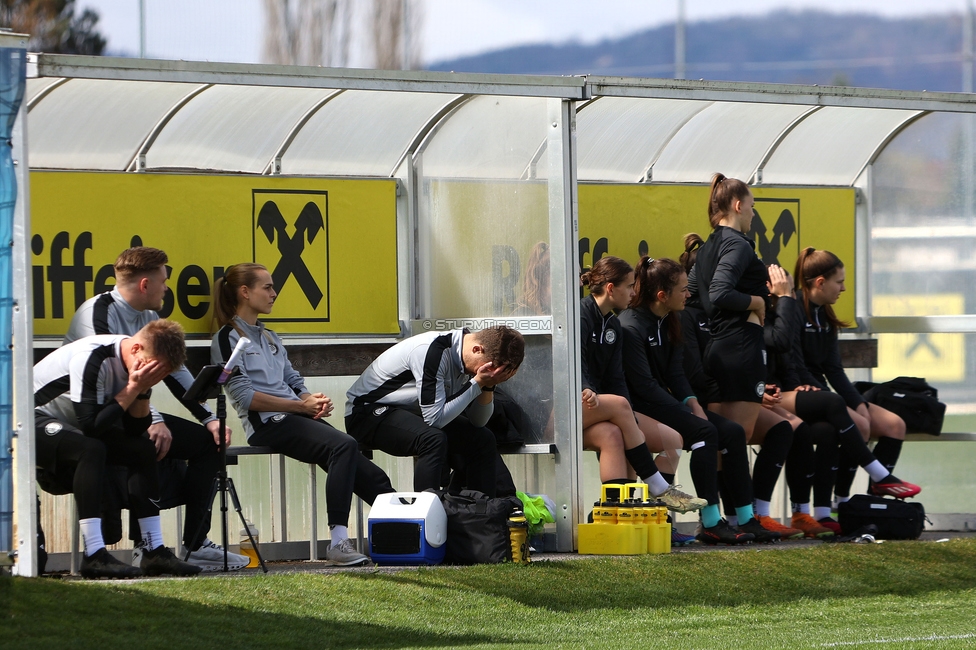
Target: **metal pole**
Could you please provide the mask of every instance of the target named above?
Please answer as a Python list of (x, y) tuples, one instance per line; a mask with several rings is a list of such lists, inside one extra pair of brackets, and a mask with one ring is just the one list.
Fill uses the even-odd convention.
[(686, 79), (686, 66), (685, 57), (686, 53), (685, 34), (685, 5), (684, 0), (677, 0), (677, 17), (675, 29), (675, 79)]
[[(963, 117), (964, 123), (963, 148), (964, 217), (971, 222), (974, 218), (974, 141), (974, 116), (968, 115)], [(973, 77), (974, 55), (973, 51), (974, 31), (974, 13), (973, 0), (967, 0), (963, 21), (962, 83), (962, 92), (973, 93)]]
[(140, 46), (139, 54), (140, 58), (146, 58), (146, 0), (139, 0), (139, 24)]
[(402, 19), (401, 29), (402, 59), (400, 69), (407, 70), (411, 69), (410, 54), (411, 38), (409, 20), (409, 0), (401, 0), (401, 21)]
[(579, 323), (578, 279), (578, 213), (576, 188), (575, 123), (575, 102), (551, 98), (547, 103), (548, 194), (551, 270), (552, 314), (553, 400), (556, 452), (555, 456), (557, 548), (560, 552), (570, 552), (576, 548), (576, 531), (583, 508), (581, 458), (582, 450), (580, 357), (578, 327)]
[[(13, 431), (16, 441), (13, 469), (17, 488), (14, 505), (14, 515), (17, 526), (16, 551), (16, 574), (30, 577), (37, 576), (36, 530), (37, 526), (32, 370), (33, 366), (32, 296), (31, 283), (29, 180), (27, 152), (27, 102), (23, 100), (12, 133), (12, 155), (17, 185), (17, 199), (14, 211), (12, 259), (14, 300), (12, 329), (13, 339)], [(27, 37), (22, 35), (2, 35), (0, 42), (5, 46), (27, 48)]]

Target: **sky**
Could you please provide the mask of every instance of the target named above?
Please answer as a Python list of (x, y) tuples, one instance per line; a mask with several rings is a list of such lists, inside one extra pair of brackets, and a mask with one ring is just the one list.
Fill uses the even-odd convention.
[[(561, 43), (572, 40), (588, 43), (621, 36), (676, 21), (678, 0), (420, 0), (424, 17), (423, 61), (430, 63), (527, 43)], [(146, 0), (146, 53), (152, 58), (261, 63), (265, 0)], [(964, 11), (969, 0), (685, 0), (685, 16), (689, 22), (727, 17), (757, 15), (780, 9), (818, 9), (839, 12), (859, 11), (893, 17)], [(76, 0), (79, 8), (89, 7), (99, 12), (99, 30), (108, 40), (108, 54), (140, 54), (139, 15), (140, 0)], [(354, 34), (349, 65), (366, 68), (371, 64), (363, 41), (365, 15), (354, 17)], [(363, 8), (365, 0), (356, 0), (355, 7)]]

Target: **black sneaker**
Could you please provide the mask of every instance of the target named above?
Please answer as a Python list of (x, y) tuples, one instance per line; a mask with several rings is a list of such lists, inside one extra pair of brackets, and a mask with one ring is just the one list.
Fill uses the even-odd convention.
[(761, 543), (767, 543), (779, 541), (781, 537), (781, 533), (765, 529), (758, 519), (754, 517), (744, 524), (740, 524), (739, 528), (742, 532), (751, 534), (755, 537), (755, 541)]
[(731, 545), (740, 544), (753, 541), (755, 537), (752, 533), (742, 532), (735, 528), (730, 526), (726, 520), (722, 519), (715, 526), (707, 528), (703, 527), (696, 537), (701, 542), (709, 545), (724, 544)]
[(103, 547), (90, 556), (84, 556), (81, 562), (80, 573), (85, 578), (115, 578), (119, 579), (141, 577), (142, 569), (127, 564), (117, 559)]
[(147, 576), (154, 576), (166, 574), (177, 576), (190, 576), (198, 574), (202, 571), (202, 567), (181, 561), (163, 545), (156, 549), (150, 550), (143, 549), (140, 564), (143, 573)]

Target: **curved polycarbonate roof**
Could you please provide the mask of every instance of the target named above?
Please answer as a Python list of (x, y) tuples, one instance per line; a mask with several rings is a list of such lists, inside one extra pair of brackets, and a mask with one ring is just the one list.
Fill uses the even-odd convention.
[(214, 86), (196, 96), (177, 112), (161, 132), (146, 154), (146, 169), (188, 169), (262, 173), (293, 129), (307, 112), (336, 91), (320, 89), (232, 86)]
[(824, 107), (806, 117), (795, 127), (775, 150), (762, 170), (762, 184), (811, 184), (848, 186), (853, 184), (860, 173), (881, 145), (908, 122), (921, 115), (921, 111), (868, 109), (864, 108)]
[(644, 180), (647, 171), (677, 130), (696, 114), (710, 106), (711, 102), (680, 100), (604, 97), (589, 103), (578, 112), (577, 122), (578, 142), (578, 180), (611, 181), (632, 183)]
[[(79, 79), (50, 78), (28, 80), (29, 124), (29, 160), (33, 169), (131, 170), (137, 154), (144, 151), (146, 170), (178, 169), (301, 175), (389, 177), (420, 141), (421, 174), (429, 178), (517, 179), (546, 177), (547, 98), (365, 90), (348, 90)], [(916, 110), (860, 108), (620, 97), (601, 97), (577, 106), (577, 178), (585, 182), (707, 182), (714, 171), (762, 184), (849, 186), (894, 134), (922, 113)]]
[(55, 88), (32, 107), (29, 114), (28, 158), (32, 168), (45, 168), (125, 171), (155, 124), (185, 96), (199, 89), (199, 85), (191, 84), (105, 80), (72, 79)]
[(287, 148), (281, 160), (281, 174), (371, 176), (391, 176), (407, 148), (441, 110), (461, 96), (457, 95), (352, 90), (339, 93), (322, 106), (300, 130)]
[(439, 125), (425, 147), (423, 154), (423, 174), (427, 177), (456, 178), (516, 179), (523, 177), (534, 160), (543, 170), (546, 162), (537, 158), (547, 135), (547, 99), (527, 97), (478, 96), (463, 104)]
[(651, 179), (656, 182), (708, 182), (715, 172), (721, 172), (728, 177), (749, 181), (768, 150), (785, 130), (811, 108), (806, 106), (744, 103), (715, 103), (692, 117), (672, 138), (653, 165)]
[(58, 83), (65, 80), (55, 77), (48, 77), (46, 78), (35, 78), (27, 79), (26, 90), (24, 100), (28, 105), (41, 93), (45, 90)]

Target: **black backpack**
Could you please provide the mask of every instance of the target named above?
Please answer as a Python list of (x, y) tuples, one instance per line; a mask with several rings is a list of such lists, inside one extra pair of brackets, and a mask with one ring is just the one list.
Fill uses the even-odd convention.
[(849, 501), (838, 504), (838, 519), (844, 535), (848, 535), (869, 524), (875, 525), (878, 530), (875, 538), (892, 540), (907, 539), (918, 539), (924, 529), (925, 513), (923, 505), (917, 502), (908, 502), (900, 500), (860, 494), (852, 496)]
[(938, 391), (921, 378), (907, 377), (899, 377), (890, 381), (879, 384), (868, 382), (856, 382), (855, 386), (868, 402), (878, 405), (897, 414), (904, 420), (908, 433), (924, 433), (938, 436), (942, 429), (946, 405), (938, 401)]

